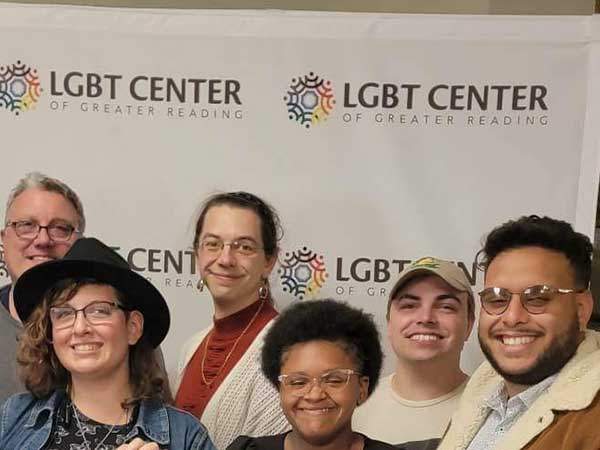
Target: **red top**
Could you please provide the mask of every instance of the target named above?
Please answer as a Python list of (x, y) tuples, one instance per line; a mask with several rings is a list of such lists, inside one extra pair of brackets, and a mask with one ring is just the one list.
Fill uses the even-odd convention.
[[(175, 399), (176, 406), (187, 411), (200, 418), (206, 406), (214, 393), (228, 374), (241, 358), (256, 337), (266, 324), (278, 314), (271, 304), (266, 300), (261, 309), (262, 299), (231, 315), (221, 319), (214, 319), (214, 327), (205, 337), (186, 366), (185, 372)], [(202, 375), (202, 361), (204, 357), (204, 378), (208, 384), (204, 382)], [(240, 337), (253, 318), (254, 320), (241, 338)], [(233, 346), (238, 338), (240, 338), (234, 349)], [(206, 351), (207, 339), (210, 342)], [(229, 359), (224, 363), (229, 354)]]

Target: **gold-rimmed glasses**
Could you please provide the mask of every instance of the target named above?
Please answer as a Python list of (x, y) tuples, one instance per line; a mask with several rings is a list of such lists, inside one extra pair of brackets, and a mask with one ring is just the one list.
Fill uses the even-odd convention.
[(211, 253), (218, 254), (223, 250), (225, 246), (229, 246), (233, 253), (245, 256), (250, 256), (255, 255), (258, 251), (263, 249), (263, 247), (259, 246), (253, 239), (243, 238), (231, 241), (223, 241), (222, 239), (214, 237), (206, 237), (201, 240), (199, 245), (201, 250), (207, 253)]
[(278, 379), (283, 389), (295, 396), (301, 397), (309, 393), (315, 385), (318, 385), (320, 388), (329, 393), (343, 389), (348, 385), (351, 375), (361, 376), (360, 373), (352, 369), (336, 369), (324, 373), (316, 377), (311, 377), (305, 374), (300, 373), (284, 374), (279, 375)]
[(517, 294), (524, 309), (532, 314), (541, 314), (545, 312), (549, 304), (557, 295), (570, 294), (578, 294), (586, 291), (586, 289), (578, 289), (558, 288), (547, 285), (536, 285), (527, 288), (520, 292), (512, 292), (507, 289), (499, 287), (488, 287), (479, 292), (482, 307), (487, 314), (494, 315), (501, 315), (507, 310), (513, 296)]

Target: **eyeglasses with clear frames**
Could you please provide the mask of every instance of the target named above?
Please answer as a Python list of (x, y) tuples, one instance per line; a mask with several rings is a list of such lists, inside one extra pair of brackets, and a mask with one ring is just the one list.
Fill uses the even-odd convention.
[(217, 254), (223, 250), (225, 246), (229, 246), (232, 252), (239, 255), (248, 256), (255, 255), (258, 251), (263, 249), (263, 247), (259, 246), (256, 242), (250, 239), (241, 239), (227, 242), (215, 237), (206, 237), (200, 241), (200, 249), (205, 252)]
[(537, 285), (526, 288), (521, 292), (512, 292), (507, 289), (499, 287), (489, 287), (479, 292), (482, 307), (487, 314), (494, 315), (501, 315), (507, 310), (513, 295), (519, 296), (520, 301), (524, 309), (532, 314), (541, 314), (545, 312), (550, 302), (558, 295), (583, 293), (587, 289), (575, 289), (557, 288), (547, 285)]
[(339, 391), (347, 386), (352, 375), (361, 376), (360, 373), (352, 369), (336, 369), (331, 371), (324, 373), (317, 377), (312, 377), (302, 374), (283, 374), (278, 376), (278, 380), (284, 390), (295, 396), (301, 397), (309, 393), (316, 384), (323, 390), (328, 393)]
[(43, 226), (36, 222), (31, 220), (19, 220), (17, 221), (6, 222), (6, 226), (12, 227), (19, 238), (33, 240), (40, 234), (41, 229), (45, 229), (52, 241), (59, 242), (64, 242), (69, 240), (73, 233), (79, 233), (81, 232), (71, 225), (65, 222), (52, 222), (45, 226)]
[(85, 319), (92, 325), (99, 325), (112, 322), (113, 314), (115, 310), (120, 309), (125, 311), (129, 310), (115, 302), (103, 301), (95, 301), (82, 308), (76, 309), (70, 306), (54, 306), (50, 308), (50, 321), (55, 329), (62, 329), (71, 328), (75, 323), (78, 313), (82, 312)]

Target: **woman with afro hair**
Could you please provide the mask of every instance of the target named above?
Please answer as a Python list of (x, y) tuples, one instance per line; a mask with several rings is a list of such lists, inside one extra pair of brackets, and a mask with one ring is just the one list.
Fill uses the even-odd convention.
[(360, 310), (341, 302), (327, 299), (296, 303), (281, 314), (267, 334), (262, 352), (262, 369), (266, 377), (278, 390), (282, 408), (292, 428), (289, 432), (277, 435), (258, 437), (239, 436), (228, 448), (232, 450), (248, 449), (267, 450), (399, 450), (389, 444), (373, 440), (352, 430), (352, 416), (355, 408), (366, 401), (378, 382), (382, 364), (382, 352), (377, 329), (371, 317)]

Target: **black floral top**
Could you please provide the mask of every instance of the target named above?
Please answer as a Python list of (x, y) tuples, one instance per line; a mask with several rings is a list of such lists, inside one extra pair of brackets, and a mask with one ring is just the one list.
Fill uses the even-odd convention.
[(46, 450), (114, 450), (125, 442), (125, 438), (135, 422), (137, 413), (137, 408), (135, 408), (134, 413), (126, 425), (108, 425), (97, 422), (89, 418), (79, 411), (71, 401), (67, 399), (57, 411), (56, 419)]

